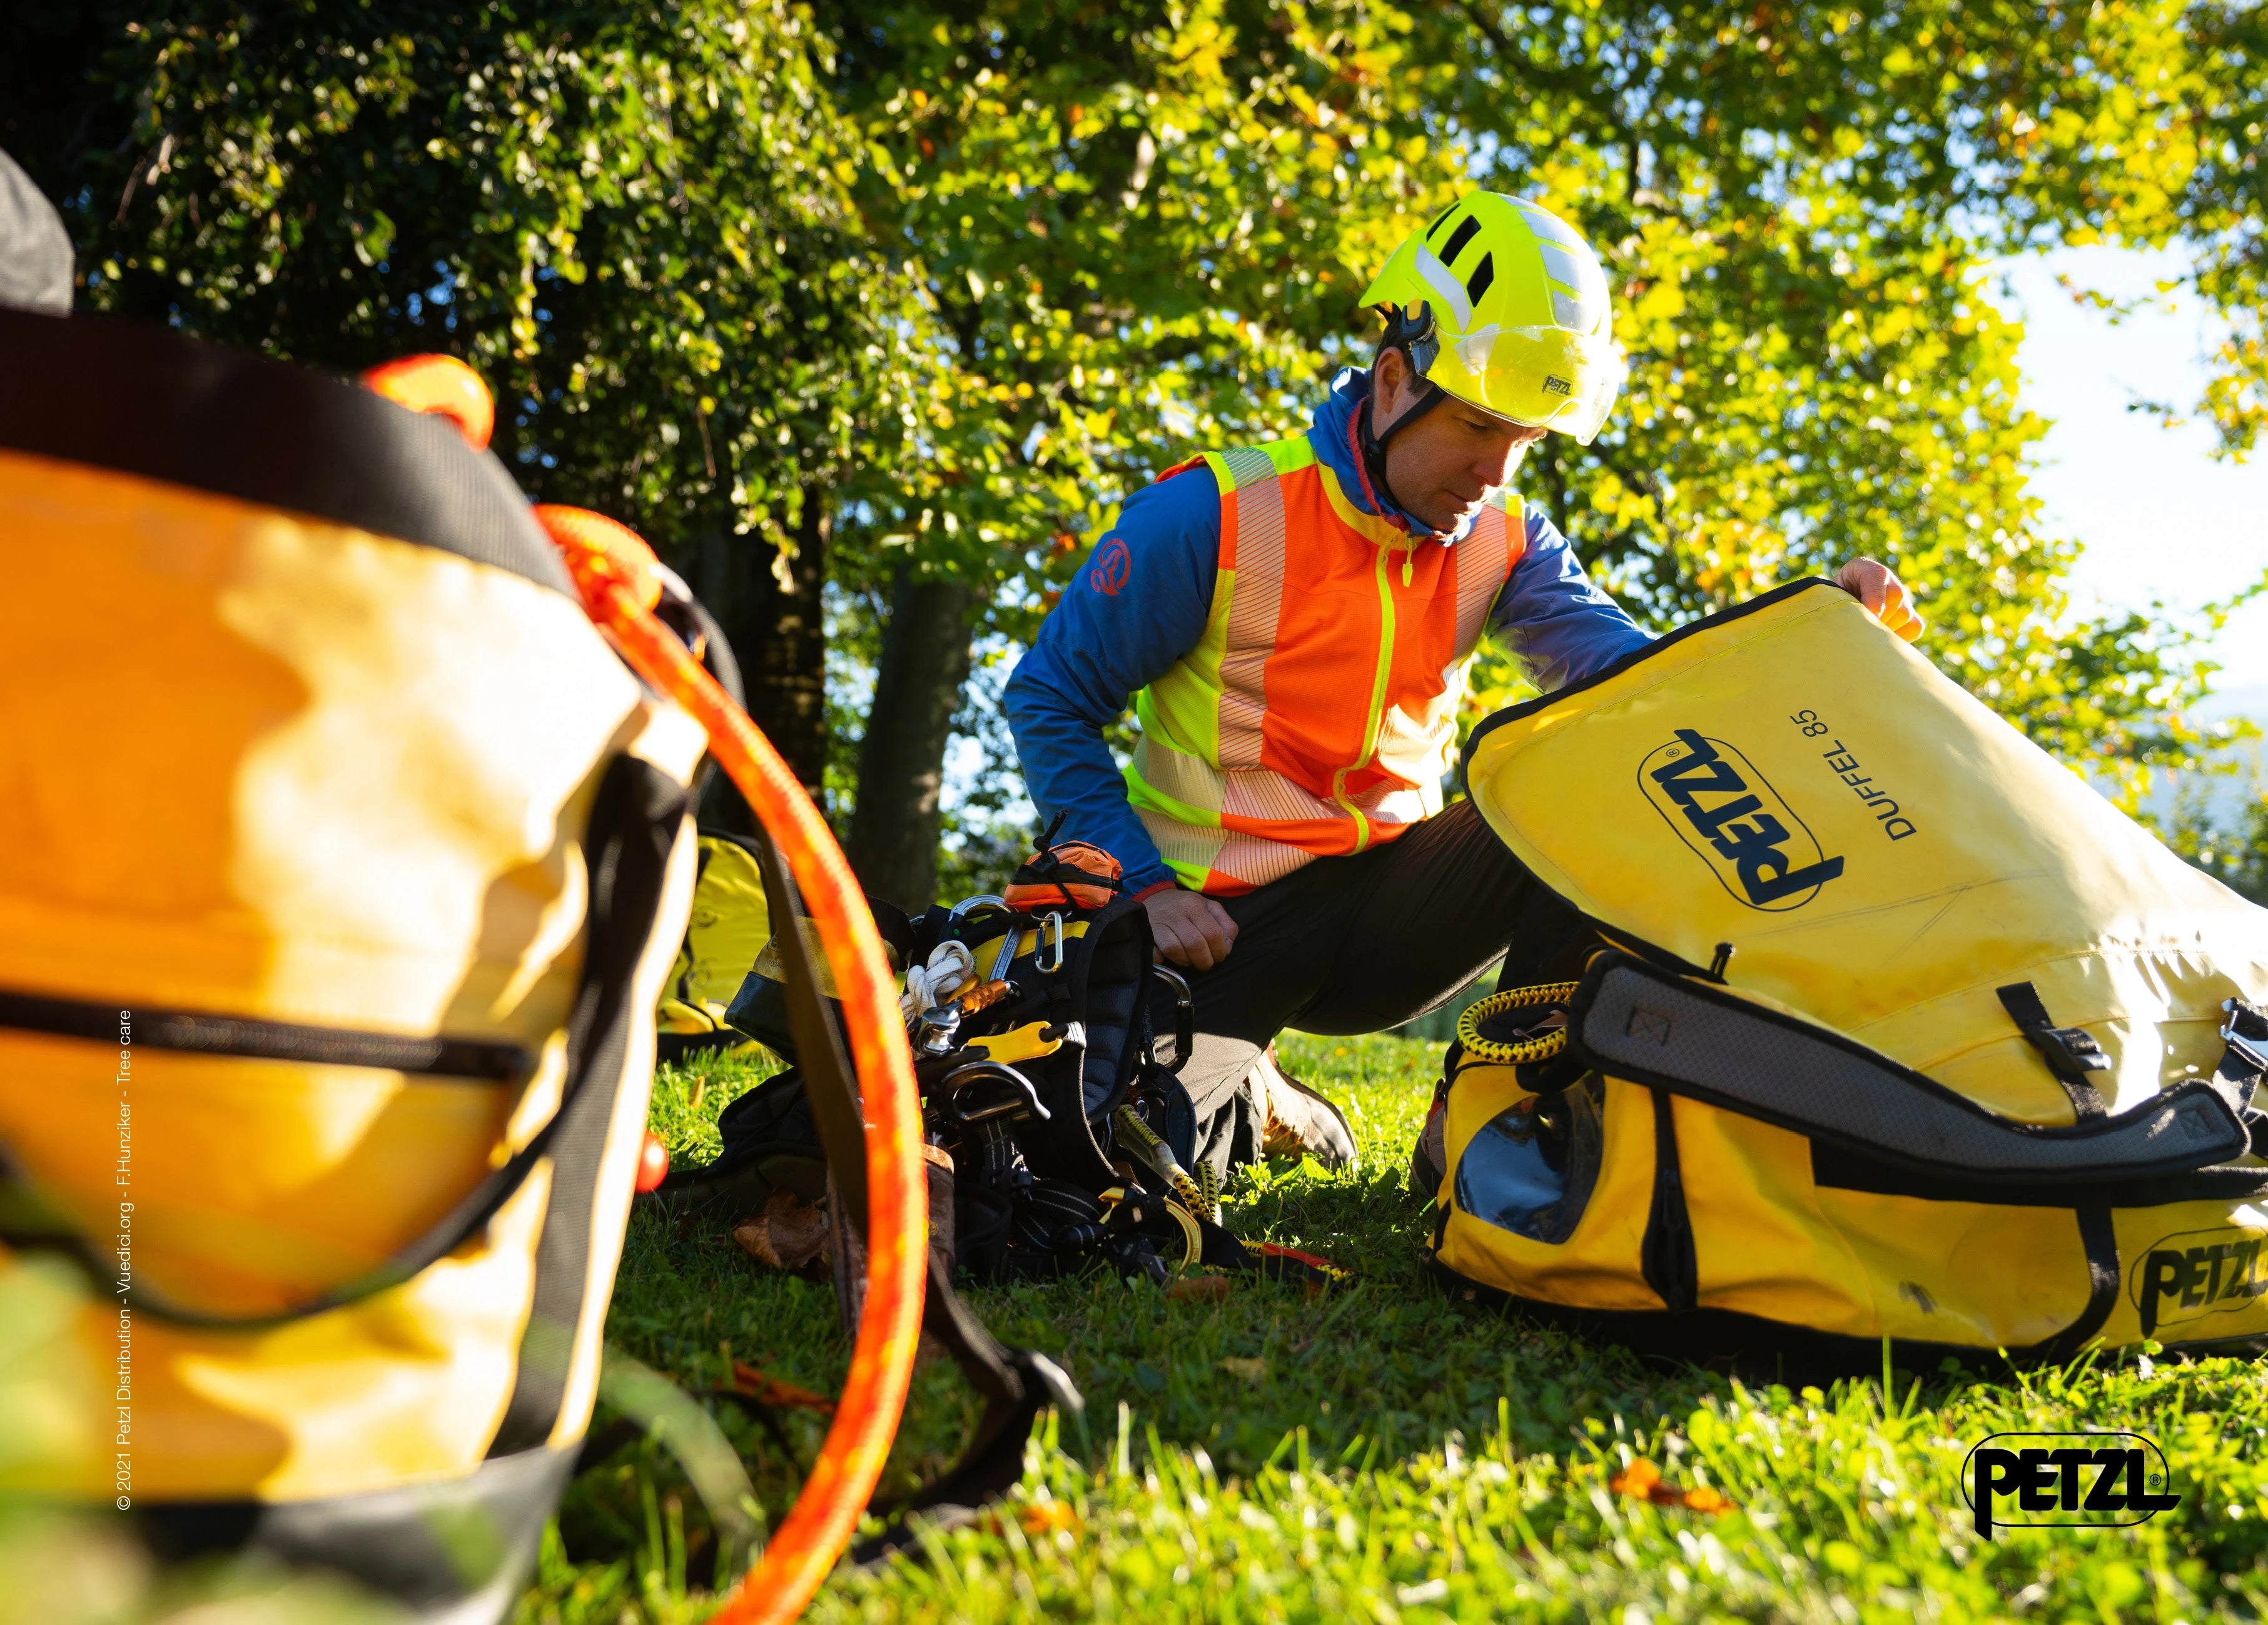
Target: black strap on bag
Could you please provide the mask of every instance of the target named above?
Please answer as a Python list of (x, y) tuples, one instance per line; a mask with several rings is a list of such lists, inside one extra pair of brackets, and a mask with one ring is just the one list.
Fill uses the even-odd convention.
[(2268, 1156), (2268, 1114), (2252, 1105), (2258, 1087), (2268, 1070), (2268, 1014), (2242, 999), (2233, 997), (2223, 1002), (2222, 1010), (2227, 1018), (2218, 1034), (2224, 1042), (2224, 1051), (2214, 1074), (2215, 1082), (2237, 1107), (2250, 1135), (2251, 1151), (2257, 1155)]
[[(136, 1276), (119, 1285), (110, 1261), (80, 1227), (43, 1199), (25, 1177), (0, 1157), (0, 1241), (18, 1249), (51, 1252), (76, 1262), (92, 1282), (127, 1306), (159, 1320), (202, 1330), (252, 1331), (284, 1325), (352, 1304), (406, 1282), (463, 1245), (494, 1217), (544, 1159), (583, 1093), (610, 1070), (618, 1081), (629, 1025), (630, 985), (659, 907), (669, 854), (688, 803), (685, 790), (644, 761), (624, 754), (609, 763), (593, 802), (585, 847), (591, 881), (585, 968), (568, 1026), (568, 1066), (558, 1104), (548, 1121), (501, 1166), (493, 1170), (427, 1230), (371, 1270), (287, 1309), (255, 1313), (215, 1312), (181, 1303)], [(297, 1059), (275, 1049), (208, 1042), (195, 1046), (202, 1052)], [(475, 1048), (465, 1042), (433, 1040), (438, 1055)], [(397, 1065), (403, 1056), (388, 1055), (363, 1064)], [(239, 1040), (259, 1023), (237, 1027)]]
[[(951, 1286), (946, 1264), (931, 1250), (923, 1330), (943, 1344), (986, 1403), (969, 1445), (954, 1466), (925, 1488), (895, 1503), (877, 1503), (873, 1510), (887, 1515), (920, 1512), (947, 1522), (1005, 1493), (1021, 1476), (1023, 1445), (1040, 1411), (1049, 1404), (1077, 1413), (1084, 1401), (1060, 1366), (1039, 1354), (999, 1344)], [(773, 918), (792, 923), (777, 932), (804, 1091), (827, 1163), (835, 1212), (836, 1280), (845, 1326), (855, 1326), (863, 1287), (868, 1208), (862, 1107), (842, 1039), (821, 995), (810, 945), (803, 938), (799, 895), (774, 842), (760, 831), (755, 842)], [(873, 1562), (910, 1543), (913, 1534), (902, 1519), (853, 1551), (853, 1562)]]
[(2088, 1121), (2106, 1116), (2107, 1109), (2089, 1075), (2110, 1070), (2111, 1062), (2095, 1039), (2082, 1028), (2055, 1026), (2035, 985), (2029, 981), (1998, 988), (1997, 997), (2029, 1041), (2037, 1048), (2069, 1097), (2078, 1121)]
[(2250, 1136), (2222, 1086), (2199, 1080), (2176, 1084), (2133, 1108), (2064, 1127), (2042, 1127), (2002, 1116), (1862, 1044), (1621, 952), (1600, 954), (1570, 1004), (1570, 1048), (1591, 1066), (1827, 1142), (1918, 1174), (1977, 1180), (1980, 1187), (2078, 1187), (2191, 1172), (2228, 1163), (2249, 1150)]

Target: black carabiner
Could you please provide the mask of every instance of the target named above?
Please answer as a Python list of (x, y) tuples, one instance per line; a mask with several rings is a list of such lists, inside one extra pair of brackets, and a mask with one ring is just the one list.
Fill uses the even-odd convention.
[(1174, 990), (1176, 1000), (1174, 1061), (1169, 1068), (1156, 1060), (1154, 1040), (1148, 1058), (1152, 1063), (1177, 1075), (1188, 1061), (1193, 1047), (1195, 1033), (1195, 1004), (1193, 992), (1187, 980), (1177, 972), (1164, 964), (1152, 964), (1152, 974), (1166, 981)]

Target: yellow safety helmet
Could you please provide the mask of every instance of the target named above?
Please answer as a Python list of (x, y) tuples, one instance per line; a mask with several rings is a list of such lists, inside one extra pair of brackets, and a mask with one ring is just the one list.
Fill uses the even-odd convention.
[[(1389, 324), (1386, 342), (1404, 349), (1418, 376), (1445, 395), (1517, 424), (1556, 430), (1587, 445), (1609, 414), (1627, 371), (1623, 351), (1612, 336), (1611, 304), (1606, 276), (1591, 247), (1573, 228), (1536, 203), (1488, 191), (1475, 191), (1454, 202), (1425, 229), (1403, 241), (1363, 296), (1364, 305), (1382, 309)], [(1437, 394), (1386, 430), (1389, 436), (1441, 398)]]

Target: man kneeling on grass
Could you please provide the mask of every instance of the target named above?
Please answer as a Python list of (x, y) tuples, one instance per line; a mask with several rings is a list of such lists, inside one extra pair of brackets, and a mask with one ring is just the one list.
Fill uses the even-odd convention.
[[(1546, 694), (1592, 675), (1651, 641), (1583, 572), (1561, 532), (1509, 488), (1525, 450), (1552, 430), (1589, 444), (1608, 416), (1624, 374), (1602, 268), (1582, 237), (1540, 206), (1476, 191), (1402, 244), (1363, 298), (1387, 323), (1372, 366), (1337, 376), (1304, 436), (1190, 459), (1130, 498), (1047, 621), (1006, 688), (1006, 709), (1034, 802), (1064, 833), (1111, 852), (1147, 909), (1161, 957), (1190, 971), (1198, 1037), (1181, 1074), (1204, 1127), (1200, 1152), (1225, 1172), (1242, 1125), (1264, 1151), (1351, 1159), (1354, 1141), (1338, 1107), (1268, 1065), (1264, 1052), (1284, 1027), (1343, 1035), (1390, 1029), (1437, 1007), (1520, 939), (1524, 909), (1547, 901), (1465, 801), (1441, 811), (1465, 670), (1482, 636), (1495, 633)], [(1844, 566), (1837, 581), (1909, 639), (1923, 627), (1893, 573), (1864, 557)], [(1101, 737), (1132, 697), (1141, 737), (1123, 776)]]

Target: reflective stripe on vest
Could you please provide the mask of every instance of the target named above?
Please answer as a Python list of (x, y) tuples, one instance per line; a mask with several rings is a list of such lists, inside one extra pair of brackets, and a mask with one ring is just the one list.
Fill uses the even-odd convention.
[(1439, 810), (1468, 664), (1526, 539), (1518, 497), (1494, 492), (1469, 533), (1453, 544), (1418, 542), (1386, 521), (1355, 508), (1304, 436), (1204, 458), (1222, 491), (1219, 562), (1211, 613), (1199, 644), (1136, 697), (1141, 736), (1126, 774), (1130, 801), (1168, 864), (1187, 886), (1216, 894), (1239, 893), (1285, 876), (1316, 857), (1358, 853)]

